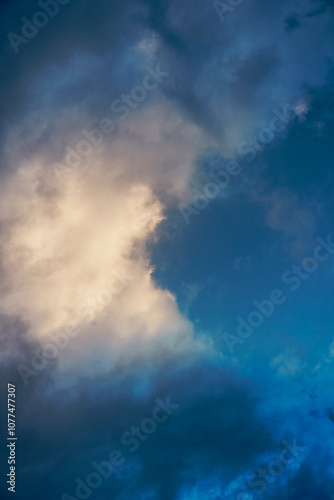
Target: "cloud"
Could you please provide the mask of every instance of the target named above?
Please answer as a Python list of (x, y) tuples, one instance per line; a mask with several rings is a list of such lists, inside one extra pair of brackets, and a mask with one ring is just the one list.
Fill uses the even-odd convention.
[[(257, 456), (269, 450), (272, 444), (267, 425), (258, 418), (256, 407), (257, 398), (250, 384), (239, 376), (219, 367), (213, 368), (210, 360), (205, 355), (194, 356), (182, 365), (175, 362), (174, 356), (170, 355), (149, 365), (142, 363), (111, 369), (109, 373), (95, 378), (93, 384), (77, 381), (70, 390), (55, 388), (53, 383), (46, 386), (32, 384), (22, 394), (20, 411), (21, 435), (25, 437), (21, 450), (21, 459), (25, 466), (21, 468), (21, 479), (26, 495), (33, 487), (28, 478), (39, 476), (40, 494), (51, 489), (55, 498), (65, 492), (73, 494), (76, 476), (84, 479), (90, 471), (92, 461), (102, 462), (114, 448), (120, 450), (126, 459), (125, 466), (103, 483), (98, 493), (103, 499), (111, 496), (120, 500), (140, 491), (142, 495), (152, 490), (159, 499), (174, 499), (184, 488), (193, 488), (199, 482), (207, 480), (214, 476), (219, 480), (221, 485), (228, 483), (236, 473), (250, 467)], [(152, 414), (156, 397), (165, 400), (168, 395), (173, 404), (179, 405), (179, 409), (146, 440), (134, 454), (119, 441), (123, 433)], [(58, 481), (56, 475), (50, 472), (56, 468), (61, 473), (62, 481)], [(36, 456), (32, 451), (38, 438), (39, 452)], [(216, 387), (215, 395), (210, 394), (212, 387)], [(167, 469), (169, 481), (164, 480)], [(31, 407), (31, 400), (39, 403)]]
[[(18, 154), (22, 145), (21, 132), (28, 127), (29, 121), (12, 131), (10, 142), (18, 144), (16, 150), (8, 147), (9, 155), (19, 161), (17, 167), (9, 171), (1, 189), (1, 226), (7, 237), (1, 240), (2, 292), (2, 308), (7, 314), (19, 316), (28, 326), (33, 338), (46, 343), (57, 333), (75, 327), (80, 333), (62, 356), (61, 367), (69, 368), (74, 361), (78, 369), (100, 356), (100, 367), (110, 367), (110, 356), (115, 360), (122, 344), (124, 356), (133, 339), (149, 339), (158, 336), (164, 340), (167, 349), (187, 349), (194, 333), (192, 324), (179, 311), (175, 298), (169, 291), (159, 288), (153, 280), (147, 243), (155, 238), (156, 229), (164, 218), (164, 209), (186, 191), (192, 170), (192, 163), (200, 137), (198, 131), (179, 117), (177, 111), (164, 102), (157, 104), (153, 102), (142, 113), (135, 113), (117, 128), (112, 140), (83, 160), (78, 166), (67, 171), (59, 178), (51, 166), (43, 148), (37, 147), (28, 160)], [(156, 352), (163, 347), (143, 348), (142, 354)]]
[(305, 369), (306, 365), (292, 350), (286, 350), (285, 354), (280, 354), (271, 361), (271, 365), (277, 369), (277, 373), (279, 377), (292, 377), (301, 371)]
[[(156, 282), (151, 250), (164, 221), (189, 194), (195, 178), (212, 169), (211, 157), (203, 151), (218, 150), (217, 167), (234, 154), (239, 143), (269, 123), (273, 108), (289, 102), (299, 117), (289, 130), (298, 128), (303, 141), (313, 103), (305, 100), (306, 86), (314, 96), (327, 80), (333, 39), (331, 2), (327, 1), (327, 15), (322, 15), (324, 1), (307, 1), (303, 7), (306, 19), (297, 0), (243, 2), (221, 25), (211, 2), (150, 0), (117, 2), (73, 0), (15, 55), (6, 36), (9, 30), (20, 33), (22, 15), (31, 18), (38, 6), (33, 2), (15, 0), (1, 5), (0, 27), (6, 43), (1, 55), (1, 66), (6, 74), (0, 87), (4, 107), (0, 118), (1, 150), (0, 228), (1, 370), (2, 379), (18, 382), (21, 447), (20, 479), (23, 497), (58, 498), (66, 490), (72, 493), (76, 476), (87, 477), (92, 460), (104, 460), (123, 432), (152, 413), (152, 400), (169, 396), (180, 405), (180, 412), (141, 447), (139, 454), (128, 457), (127, 466), (97, 493), (101, 499), (154, 498), (169, 500), (197, 492), (201, 499), (225, 494), (229, 486), (237, 484), (276, 446), (277, 436), (297, 429), (310, 446), (322, 441), (333, 424), (324, 411), (331, 406), (330, 364), (327, 359), (302, 360), (292, 350), (264, 357), (262, 346), (231, 362), (238, 366), (239, 374), (221, 367), (227, 362), (211, 339), (211, 332), (230, 322), (221, 307), (239, 315), (245, 300), (259, 292), (272, 275), (260, 262), (265, 236), (256, 243), (256, 273), (247, 274), (244, 287), (235, 272), (229, 282), (227, 266), (248, 270), (254, 238), (251, 229), (261, 222), (280, 235), (285, 249), (295, 257), (304, 257), (316, 234), (318, 212), (308, 196), (295, 193), (300, 182), (283, 189), (278, 175), (267, 190), (267, 172), (250, 171), (257, 189), (247, 186), (253, 202), (261, 203), (263, 219), (239, 196), (247, 187), (233, 189), (231, 204), (218, 201), (200, 227), (185, 229), (175, 247), (182, 257), (173, 261), (171, 244), (155, 260), (174, 266), (171, 282), (179, 280), (178, 261), (185, 270), (184, 309), (188, 316), (194, 309), (200, 325), (211, 325), (205, 337), (180, 310), (174, 289)], [(329, 497), (328, 470), (306, 464), (286, 477), (286, 491), (276, 484), (270, 498), (301, 498), (306, 495)], [(53, 335), (75, 329), (67, 347), (24, 387), (17, 374), (18, 363), (30, 364), (31, 358)], [(115, 121), (115, 130), (60, 179), (52, 169), (53, 162), (67, 164), (68, 148), (75, 149), (84, 138), (82, 131), (95, 129), (104, 117)], [(110, 105), (142, 83), (149, 66), (170, 74), (123, 120), (113, 112)], [(195, 309), (202, 286), (201, 272), (213, 271), (212, 287), (201, 294), (201, 306)], [(317, 124), (320, 138), (326, 132), (327, 100)], [(282, 329), (281, 343), (293, 341), (293, 320), (287, 332)], [(321, 364), (316, 373), (319, 389), (305, 368)], [(231, 283), (230, 295), (221, 300), (221, 283)], [(280, 156), (281, 149), (276, 156), (279, 170), (289, 155)], [(327, 447), (314, 456), (314, 463), (327, 454)], [(289, 377), (297, 377), (292, 395)], [(264, 346), (277, 346), (270, 336)], [(262, 409), (256, 396), (260, 386)]]

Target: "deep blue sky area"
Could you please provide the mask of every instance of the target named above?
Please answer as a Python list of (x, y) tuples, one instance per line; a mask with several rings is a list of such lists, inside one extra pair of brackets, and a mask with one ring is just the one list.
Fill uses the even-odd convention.
[(0, 3), (1, 62), (0, 165), (0, 436), (0, 500), (247, 500), (334, 500), (334, 294), (334, 147), (334, 2), (330, 0), (178, 0), (39, 0), (11, 0)]

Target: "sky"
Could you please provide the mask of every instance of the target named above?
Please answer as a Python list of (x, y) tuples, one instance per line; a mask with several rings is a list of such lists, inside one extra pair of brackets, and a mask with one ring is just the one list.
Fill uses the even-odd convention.
[[(177, 0), (39, 0), (3, 0), (0, 6), (1, 49), (0, 178), (0, 350), (1, 466), (0, 499), (41, 500), (333, 500), (334, 466), (333, 332), (334, 228), (333, 138), (334, 126), (334, 0)], [(15, 441), (8, 432), (9, 417), (15, 420)], [(7, 402), (15, 386), (15, 404)]]

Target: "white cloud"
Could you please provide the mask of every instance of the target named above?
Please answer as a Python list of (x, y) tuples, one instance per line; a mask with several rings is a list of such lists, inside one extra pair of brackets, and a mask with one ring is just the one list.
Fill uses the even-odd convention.
[(164, 207), (158, 196), (173, 202), (184, 195), (192, 172), (192, 161), (198, 146), (199, 138), (195, 128), (187, 126), (172, 108), (161, 104), (149, 107), (144, 113), (135, 114), (122, 125), (100, 155), (93, 154), (59, 181), (53, 170), (37, 154), (34, 160), (21, 161), (17, 169), (12, 171), (1, 189), (1, 204), (5, 209), (0, 220), (3, 230), (8, 236), (0, 241), (2, 261), (4, 270), (1, 294), (2, 309), (8, 314), (18, 315), (30, 325), (30, 333), (44, 343), (51, 336), (74, 323), (79, 325), (81, 334), (76, 337), (64, 358), (93, 356), (93, 352), (114, 352), (118, 344), (128, 345), (136, 339), (164, 338), (164, 349), (179, 350), (183, 345), (191, 343), (194, 333), (192, 324), (180, 314), (174, 295), (156, 285), (152, 277), (152, 270), (146, 250), (146, 242), (155, 236), (155, 230), (164, 217)]

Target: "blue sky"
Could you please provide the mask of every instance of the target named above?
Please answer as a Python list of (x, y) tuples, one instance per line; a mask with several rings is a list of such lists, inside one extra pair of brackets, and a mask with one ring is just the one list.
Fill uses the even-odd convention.
[(9, 472), (6, 425), (7, 383), (16, 384), (17, 446), (15, 498), (19, 499), (176, 500), (333, 499), (334, 413), (332, 386), (334, 354), (332, 290), (334, 274), (333, 185), (334, 79), (333, 54), (333, 2), (329, 0), (279, 1), (127, 0), (123, 2), (81, 0), (33, 2), (18, 0), (1, 3), (1, 92), (3, 105), (0, 120), (0, 225), (1, 425), (2, 431), (0, 499), (12, 498), (5, 476)]

